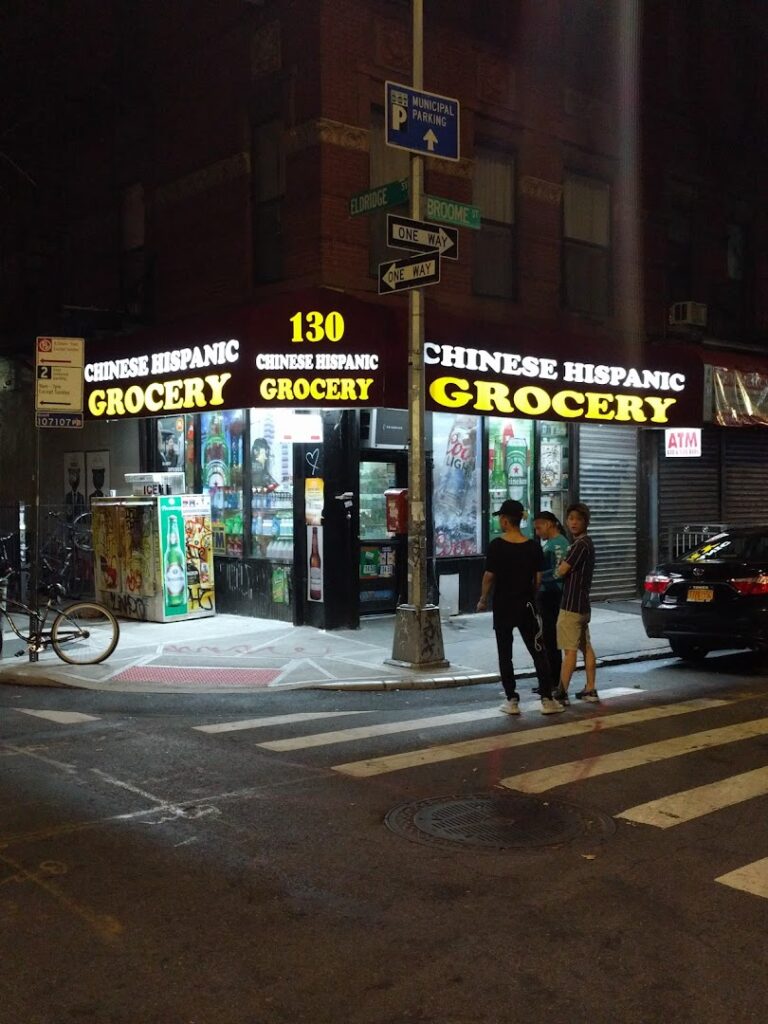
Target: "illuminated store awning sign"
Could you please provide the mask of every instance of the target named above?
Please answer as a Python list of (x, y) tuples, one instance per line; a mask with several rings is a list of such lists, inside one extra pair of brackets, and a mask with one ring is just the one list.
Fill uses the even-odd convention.
[[(225, 405), (225, 388), (233, 373), (225, 367), (239, 363), (240, 343), (236, 338), (190, 348), (176, 349), (126, 358), (87, 363), (84, 372), (86, 384), (89, 388), (88, 411), (92, 417), (118, 418), (128, 415), (155, 415), (178, 411), (195, 411)], [(149, 376), (156, 378), (148, 383), (131, 383), (136, 378), (145, 379)]]
[(701, 420), (701, 373), (673, 366), (651, 369), (574, 359), (566, 360), (426, 342), (425, 349), (428, 407), (434, 410), (458, 410), (473, 414), (573, 421), (607, 421), (634, 425), (657, 426)]
[(394, 372), (395, 388), (387, 394), (385, 367), (391, 334), (384, 327), (377, 332), (371, 328), (371, 313), (360, 305), (344, 304), (344, 312), (328, 303), (317, 309), (299, 310), (285, 303), (260, 315), (258, 308), (224, 318), (224, 326), (243, 328), (239, 334), (174, 348), (163, 344), (159, 329), (148, 341), (154, 350), (132, 351), (117, 358), (104, 358), (105, 345), (92, 345), (85, 366), (86, 414), (89, 418), (117, 419), (246, 407), (364, 407), (402, 404), (405, 396), (399, 394), (401, 374)]
[[(264, 306), (249, 307), (193, 324), (154, 328), (128, 338), (86, 344), (85, 368), (85, 416), (91, 419), (117, 419), (236, 408), (406, 408), (406, 333), (402, 324), (375, 306), (335, 292), (316, 289), (282, 297)], [(701, 363), (680, 350), (644, 354), (645, 366), (622, 363), (620, 349), (585, 341), (572, 356), (562, 356), (563, 346), (536, 351), (518, 352), (501, 339), (478, 347), (428, 340), (424, 347), (426, 407), (432, 411), (581, 422), (604, 421), (637, 426), (691, 427), (702, 422), (703, 381)]]

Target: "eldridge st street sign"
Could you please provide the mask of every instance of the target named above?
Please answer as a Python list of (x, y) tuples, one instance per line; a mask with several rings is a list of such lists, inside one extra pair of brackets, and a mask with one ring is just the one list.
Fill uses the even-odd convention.
[(438, 251), (442, 257), (454, 260), (458, 260), (458, 230), (454, 228), (446, 228), (441, 225), (390, 214), (387, 217), (387, 242), (389, 246), (424, 253)]

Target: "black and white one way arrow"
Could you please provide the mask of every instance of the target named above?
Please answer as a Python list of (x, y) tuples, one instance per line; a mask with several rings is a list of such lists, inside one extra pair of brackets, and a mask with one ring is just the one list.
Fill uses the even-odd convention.
[(431, 252), (423, 255), (414, 256), (379, 264), (378, 294), (386, 294), (415, 288), (440, 282), (440, 255), (436, 252)]
[(454, 260), (458, 259), (458, 229), (412, 219), (390, 213), (387, 217), (387, 242), (389, 246), (424, 253), (437, 251), (441, 257)]

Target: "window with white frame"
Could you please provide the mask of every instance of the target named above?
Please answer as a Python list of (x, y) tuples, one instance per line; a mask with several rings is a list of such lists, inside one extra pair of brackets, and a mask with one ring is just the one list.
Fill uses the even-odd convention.
[(473, 176), (473, 204), (481, 210), (482, 228), (473, 238), (474, 251), (472, 284), (474, 293), (481, 295), (516, 298), (515, 194), (515, 169), (514, 158), (511, 154), (489, 148), (477, 147), (475, 153)]
[(254, 251), (254, 271), (257, 284), (280, 280), (283, 274), (282, 265), (282, 202), (285, 190), (284, 171), (284, 156), (282, 142), (282, 123), (278, 120), (271, 120), (254, 126), (252, 136), (253, 227)]
[(599, 317), (609, 316), (611, 309), (611, 285), (610, 264), (611, 242), (610, 207), (610, 186), (603, 181), (579, 175), (568, 175), (564, 181), (563, 234), (564, 257), (563, 262), (564, 306), (570, 310)]

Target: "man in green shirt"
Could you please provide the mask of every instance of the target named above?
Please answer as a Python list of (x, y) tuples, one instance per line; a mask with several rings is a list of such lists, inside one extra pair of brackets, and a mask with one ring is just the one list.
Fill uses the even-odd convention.
[(537, 536), (543, 543), (544, 566), (537, 598), (538, 609), (542, 619), (544, 644), (553, 678), (559, 681), (562, 659), (562, 654), (558, 647), (556, 627), (564, 583), (554, 575), (555, 568), (564, 560), (569, 544), (560, 522), (551, 511), (538, 511), (534, 517), (534, 528)]

